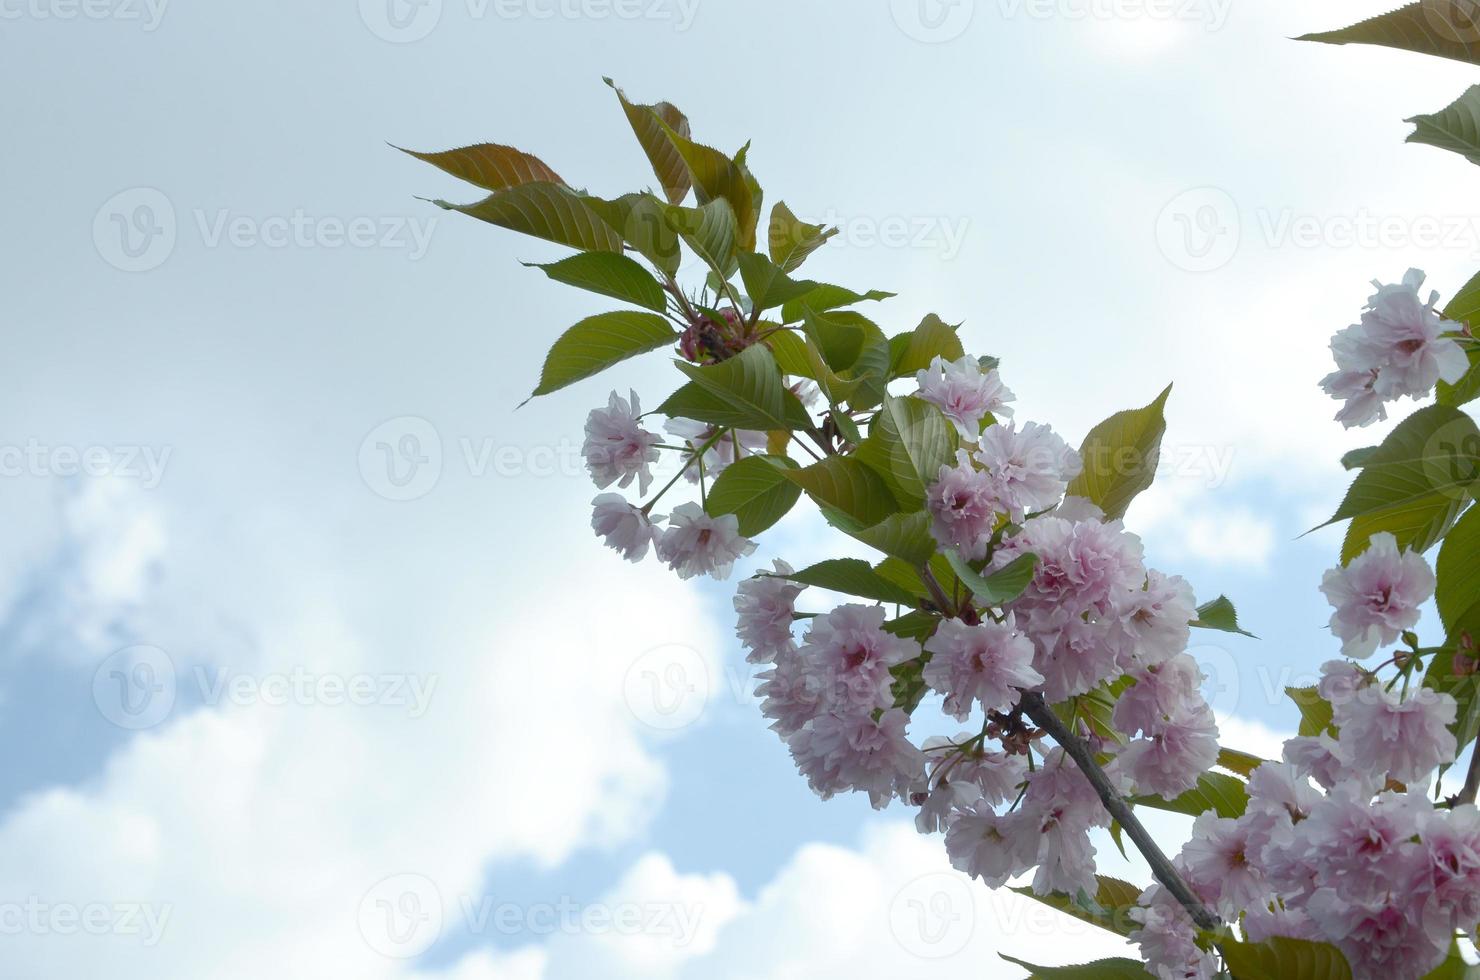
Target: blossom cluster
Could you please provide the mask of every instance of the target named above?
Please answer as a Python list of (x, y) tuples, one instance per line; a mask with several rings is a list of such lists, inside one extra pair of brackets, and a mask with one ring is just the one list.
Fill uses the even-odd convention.
[[(652, 546), (660, 559), (684, 579), (700, 575), (726, 579), (738, 559), (754, 552), (756, 545), (739, 534), (738, 518), (731, 514), (711, 517), (697, 502), (679, 503), (668, 516), (651, 514), (652, 502), (639, 508), (617, 493), (602, 493), (593, 500), (592, 529), (612, 548), (631, 561), (643, 560)], [(646, 494), (653, 479), (651, 468), (660, 458), (661, 437), (642, 427), (639, 397), (634, 390), (626, 400), (613, 391), (606, 407), (589, 412), (582, 451), (589, 473), (599, 489), (616, 484), (624, 489), (636, 480), (641, 493)], [(684, 440), (680, 473), (696, 483), (706, 474), (714, 476), (756, 444), (750, 433), (724, 432), (687, 419), (671, 419), (666, 430)], [(668, 527), (658, 527), (666, 519)]]
[[(919, 397), (936, 402), (970, 440), (927, 488), (934, 538), (989, 573), (1028, 553), (1037, 557), (1032, 579), (1019, 596), (995, 609), (966, 602), (942, 616), (922, 640), (894, 634), (884, 607), (847, 604), (822, 614), (797, 614), (802, 588), (786, 578), (793, 569), (778, 560), (772, 573), (741, 583), (736, 599), (737, 633), (753, 661), (767, 665), (760, 677), (761, 708), (815, 792), (825, 798), (844, 791), (864, 791), (876, 808), (898, 800), (918, 808), (916, 824), (923, 833), (943, 832), (948, 853), (955, 866), (996, 886), (1033, 869), (1037, 893), (1094, 891), (1095, 853), (1089, 834), (1111, 819), (1092, 784), (1063, 750), (1045, 744), (1023, 717), (1022, 700), (1030, 692), (1058, 705), (1082, 696), (1121, 694), (1108, 731), (1077, 722), (1103, 749), (1111, 777), (1122, 791), (1172, 798), (1190, 788), (1217, 759), (1217, 725), (1199, 690), (1203, 677), (1187, 648), (1196, 605), (1188, 583), (1145, 566), (1141, 541), (1084, 499), (1064, 496), (1081, 467), (1080, 457), (1046, 426), (997, 422), (1006, 392), (996, 373), (970, 358), (921, 371)], [(911, 706), (898, 695), (899, 680), (912, 670), (956, 722), (979, 721), (979, 730), (910, 740)], [(791, 632), (797, 618), (810, 618), (799, 644)]]
[(1461, 331), (1461, 325), (1444, 319), (1435, 308), (1437, 292), (1424, 303), (1418, 292), (1426, 277), (1422, 271), (1409, 270), (1400, 284), (1372, 283), (1376, 288), (1358, 322), (1336, 333), (1330, 344), (1337, 369), (1320, 382), (1326, 393), (1345, 403), (1335, 417), (1346, 427), (1362, 427), (1387, 418), (1386, 403), (1404, 396), (1419, 398), (1429, 395), (1440, 380), (1453, 384), (1465, 374), (1469, 359), (1452, 335)]

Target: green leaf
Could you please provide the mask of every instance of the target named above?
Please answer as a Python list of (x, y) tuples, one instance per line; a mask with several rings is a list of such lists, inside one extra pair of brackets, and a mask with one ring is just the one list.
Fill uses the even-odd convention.
[(882, 478), (873, 470), (851, 457), (829, 456), (821, 461), (786, 475), (820, 503), (837, 509), (865, 527), (875, 526), (900, 509)]
[(1471, 966), (1465, 961), (1457, 940), (1452, 942), (1451, 949), (1445, 961), (1436, 969), (1425, 976), (1422, 980), (1480, 980), (1480, 966)]
[(829, 367), (838, 371), (844, 371), (855, 364), (869, 337), (866, 326), (872, 326), (863, 318), (854, 319), (838, 315), (818, 314), (809, 312), (804, 315), (804, 333), (822, 355)]
[(669, 206), (650, 194), (628, 194), (610, 201), (589, 197), (584, 199), (587, 207), (595, 213), (635, 251), (647, 259), (658, 269), (671, 278), (678, 272), (682, 259), (681, 239), (670, 223), (666, 210)]
[(1435, 598), (1442, 622), (1451, 634), (1468, 624), (1480, 620), (1480, 507), (1472, 507), (1455, 525), (1445, 538), (1439, 551), (1435, 567), (1437, 582)]
[(847, 401), (858, 386), (857, 381), (845, 381), (830, 368), (821, 354), (807, 337), (790, 330), (781, 329), (767, 337), (764, 342), (772, 351), (782, 372), (787, 375), (809, 378), (817, 382), (819, 388), (830, 405), (837, 405)]
[(662, 316), (636, 311), (618, 311), (589, 317), (572, 326), (555, 342), (546, 358), (540, 382), (531, 397), (547, 394), (595, 374), (630, 357), (676, 342), (678, 334)]
[(891, 358), (891, 375), (898, 378), (911, 375), (929, 367), (935, 357), (940, 356), (947, 361), (957, 361), (965, 354), (956, 327), (946, 323), (934, 314), (930, 314), (911, 332), (890, 338)]
[(887, 395), (887, 385), (890, 378), (891, 355), (888, 340), (881, 338), (875, 343), (865, 347), (852, 367), (844, 373), (844, 378), (858, 382), (849, 404), (855, 410), (867, 410), (879, 405)]
[(1441, 315), (1446, 319), (1460, 323), (1468, 323), (1480, 316), (1480, 273), (1477, 273), (1459, 289), (1444, 308)]
[(810, 291), (816, 284), (808, 280), (795, 281), (789, 278), (781, 268), (762, 255), (750, 252), (742, 252), (736, 255), (741, 277), (754, 309), (763, 310), (780, 305), (791, 299)]
[(1407, 142), (1428, 144), (1464, 155), (1471, 163), (1480, 164), (1480, 86), (1472, 86), (1454, 102), (1437, 113), (1416, 115), (1405, 121), (1416, 125), (1415, 131), (1407, 137)]
[(1458, 515), (1469, 498), (1469, 489), (1480, 476), (1480, 431), (1467, 415), (1451, 407), (1433, 404), (1412, 414), (1397, 426), (1366, 461), (1329, 524), (1349, 518), (1355, 519), (1343, 545), (1343, 563), (1363, 552), (1371, 535), (1384, 530), (1394, 534), (1400, 546), (1422, 551), (1434, 544)]
[(1363, 467), (1379, 447), (1371, 446), (1352, 450), (1343, 455), (1340, 461), (1345, 470), (1349, 471)]
[(911, 593), (878, 573), (865, 561), (858, 559), (834, 559), (821, 562), (785, 577), (793, 581), (846, 594), (888, 603), (910, 606), (914, 604), (915, 598)]
[(431, 202), (442, 208), (457, 211), (501, 227), (586, 251), (621, 252), (622, 242), (616, 231), (588, 205), (586, 198), (560, 184), (534, 181), (496, 191), (482, 201), (466, 205), (456, 205), (440, 200)]
[(854, 453), (854, 457), (879, 472), (900, 504), (910, 510), (923, 508), (928, 486), (936, 481), (940, 468), (951, 463), (958, 443), (957, 433), (937, 407), (912, 396), (887, 398), (869, 428), (868, 436)]
[(1236, 777), (1216, 772), (1206, 772), (1201, 775), (1195, 787), (1172, 800), (1150, 795), (1133, 797), (1131, 802), (1156, 809), (1195, 816), (1212, 809), (1221, 817), (1236, 818), (1243, 814), (1249, 801), (1245, 784)]
[(1133, 498), (1152, 484), (1158, 460), (1161, 440), (1166, 428), (1164, 407), (1171, 390), (1170, 384), (1150, 405), (1140, 409), (1119, 412), (1093, 428), (1080, 448), (1084, 469), (1069, 485), (1067, 494), (1084, 497), (1101, 507), (1109, 520), (1122, 518)]
[(574, 286), (635, 304), (660, 313), (666, 309), (665, 295), (661, 286), (638, 262), (622, 254), (613, 252), (582, 252), (550, 264), (524, 263), (528, 266), (541, 269), (552, 279)]
[[(1457, 739), (1457, 752), (1463, 752), (1466, 746), (1480, 734), (1480, 675), (1473, 673), (1472, 664), (1456, 672), (1454, 658), (1458, 652), (1452, 647), (1448, 647), (1435, 655), (1426, 670), (1423, 683), (1424, 688), (1450, 695), (1456, 701), (1456, 721), (1450, 727)], [(1451, 635), (1451, 643), (1458, 638)]]
[(716, 199), (696, 208), (668, 206), (665, 211), (669, 225), (699, 257), (724, 280), (728, 280), (737, 267), (736, 245), (738, 232), (735, 215), (726, 199)]
[(1317, 736), (1330, 730), (1333, 722), (1333, 706), (1321, 696), (1316, 686), (1309, 686), (1300, 688), (1286, 687), (1285, 692), (1296, 705), (1301, 715), (1298, 735), (1306, 737)]
[(1254, 638), (1254, 634), (1245, 631), (1238, 625), (1236, 611), (1233, 603), (1225, 596), (1221, 595), (1216, 599), (1197, 607), (1198, 618), (1189, 625), (1196, 627), (1235, 633)]
[(1246, 778), (1250, 776), (1254, 770), (1267, 761), (1257, 756), (1237, 750), (1225, 747), (1220, 749), (1217, 764)]
[(801, 222), (784, 203), (778, 201), (772, 210), (768, 236), (769, 253), (773, 261), (785, 272), (792, 272), (813, 252), (837, 233), (839, 229)]
[(718, 425), (765, 431), (804, 428), (808, 422), (806, 411), (797, 397), (783, 385), (780, 372), (769, 350), (762, 345), (752, 345), (740, 354), (712, 366), (703, 367), (676, 361), (678, 368), (693, 380), (672, 395), (657, 411), (670, 417), (683, 417)]
[(782, 321), (788, 323), (801, 320), (806, 312), (820, 313), (866, 301), (879, 301), (894, 297), (894, 293), (872, 290), (861, 294), (847, 288), (829, 284), (820, 284), (807, 294), (782, 306)]
[(925, 566), (936, 552), (937, 543), (930, 533), (930, 516), (922, 510), (890, 515), (878, 523), (848, 532), (851, 536), (885, 554), (899, 559), (915, 567)]
[(670, 204), (680, 204), (686, 196), (691, 185), (689, 171), (673, 142), (668, 137), (670, 131), (685, 139), (690, 135), (690, 124), (685, 115), (669, 102), (660, 102), (650, 105), (634, 104), (628, 101), (621, 89), (609, 78), (603, 78), (617, 95), (633, 131), (648, 158)]
[(736, 514), (740, 535), (754, 537), (774, 525), (795, 505), (801, 494), (801, 489), (784, 475), (786, 471), (797, 467), (789, 458), (767, 455), (754, 455), (744, 457), (723, 469), (706, 498), (706, 511), (713, 516)]
[(1419, 0), (1394, 11), (1377, 16), (1343, 29), (1304, 35), (1296, 39), (1333, 44), (1357, 43), (1384, 46), (1480, 65), (1480, 45), (1475, 42), (1477, 36), (1475, 23), (1460, 17), (1450, 20), (1445, 11), (1456, 12), (1458, 5), (1450, 3), (1436, 3), (1432, 0)]
[(915, 640), (922, 643), (934, 633), (940, 622), (940, 617), (936, 614), (919, 611), (915, 611), (886, 622), (883, 627), (885, 631), (897, 636)]
[(1030, 886), (1012, 887), (1014, 892), (1033, 899), (1054, 909), (1122, 936), (1140, 928), (1140, 924), (1131, 919), (1127, 913), (1136, 907), (1141, 888), (1122, 880), (1096, 874), (1097, 890), (1093, 898), (1086, 901), (1061, 893), (1053, 893), (1042, 896), (1035, 894)]
[(396, 147), (406, 153), (431, 164), (456, 177), (490, 191), (495, 191), (531, 182), (543, 182), (564, 185), (565, 181), (539, 158), (508, 146), (486, 143), (438, 152), (422, 152)]
[(989, 606), (1000, 606), (1014, 599), (1023, 592), (1032, 579), (1038, 559), (1035, 554), (1022, 554), (992, 574), (984, 576), (973, 570), (969, 562), (953, 549), (944, 553), (951, 568), (962, 582), (982, 602)]
[(742, 162), (737, 162), (718, 150), (691, 140), (664, 123), (663, 128), (670, 142), (682, 160), (691, 178), (698, 202), (701, 206), (719, 200), (727, 201), (733, 211), (738, 231), (737, 240), (742, 250), (754, 251), (759, 203), (756, 199), (756, 188)]
[(1083, 965), (1060, 967), (1044, 967), (1000, 953), (1001, 958), (1031, 972), (1030, 980), (1153, 980), (1139, 961), (1123, 958), (1100, 959)]
[(1220, 940), (1219, 945), (1230, 969), (1239, 980), (1352, 980), (1352, 973), (1342, 953), (1332, 945), (1282, 937), (1276, 937), (1268, 942), (1257, 944), (1243, 943), (1228, 939)]

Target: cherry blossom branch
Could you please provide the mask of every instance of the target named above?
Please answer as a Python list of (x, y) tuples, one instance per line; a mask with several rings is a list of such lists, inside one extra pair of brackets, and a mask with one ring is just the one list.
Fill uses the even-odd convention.
[(1205, 930), (1217, 930), (1222, 924), (1218, 917), (1195, 896), (1162, 850), (1135, 816), (1129, 805), (1112, 784), (1087, 743), (1071, 732), (1039, 693), (1028, 693), (1023, 696), (1021, 706), (1025, 714), (1040, 728), (1047, 732), (1070, 756), (1092, 785), (1108, 812), (1123, 828), (1147, 862), (1156, 878), (1183, 906), (1197, 925)]

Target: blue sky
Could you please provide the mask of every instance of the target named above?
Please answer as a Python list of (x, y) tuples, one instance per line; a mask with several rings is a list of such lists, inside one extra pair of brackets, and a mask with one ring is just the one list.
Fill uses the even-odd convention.
[[(813, 278), (899, 293), (875, 312), (892, 332), (934, 311), (961, 327), (968, 349), (1000, 356), (1021, 417), (1050, 423), (1069, 438), (1174, 382), (1164, 474), (1129, 513), (1154, 565), (1189, 578), (1202, 599), (1228, 593), (1260, 641), (1210, 634), (1196, 647), (1230, 743), (1265, 752), (1295, 721), (1279, 694), (1334, 652), (1316, 583), (1340, 545), (1336, 529), (1298, 537), (1333, 509), (1345, 482), (1335, 459), (1383, 432), (1342, 433), (1315, 382), (1328, 370), (1327, 338), (1356, 315), (1372, 280), (1421, 266), (1446, 296), (1480, 266), (1480, 211), (1462, 158), (1403, 143), (1402, 117), (1443, 107), (1470, 82), (1467, 69), (1390, 52), (1293, 44), (1285, 38), (1380, 11), (1383, 4), (980, 0), (781, 3), (777, 0), (369, 0), (328, 4), (0, 0), (7, 233), (0, 240), (7, 383), (0, 387), (0, 657), (0, 733), (16, 750), (0, 776), (0, 947), (16, 975), (227, 978), (262, 976), (555, 980), (584, 977), (1004, 976), (996, 951), (1053, 962), (1116, 951), (1116, 943), (954, 878), (938, 845), (858, 800), (815, 801), (749, 700), (725, 583), (685, 583), (602, 550), (585, 525), (592, 490), (577, 456), (583, 417), (615, 384), (656, 404), (675, 383), (660, 355), (515, 410), (558, 331), (605, 306), (519, 265), (562, 254), (416, 200), (478, 195), (386, 145), (436, 149), (491, 139), (537, 153), (571, 182), (613, 195), (653, 180), (602, 75), (640, 99), (676, 101), (704, 141), (732, 150), (746, 141), (768, 199), (844, 229), (806, 268)], [(765, 537), (754, 560), (811, 561), (837, 547), (818, 521), (800, 511)], [(647, 681), (678, 664), (688, 696), (675, 714), (658, 712)], [(132, 682), (172, 695), (131, 714), (116, 698)], [(1102, 843), (1108, 871), (1145, 880)], [(98, 916), (94, 932), (67, 926), (69, 910)]]

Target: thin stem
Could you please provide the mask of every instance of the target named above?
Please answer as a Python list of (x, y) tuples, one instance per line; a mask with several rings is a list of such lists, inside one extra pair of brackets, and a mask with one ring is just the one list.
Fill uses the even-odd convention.
[(1094, 788), (1108, 812), (1124, 829), (1148, 863), (1155, 877), (1183, 906), (1197, 925), (1203, 929), (1215, 930), (1222, 926), (1219, 918), (1194, 895), (1165, 854), (1136, 817), (1128, 804), (1112, 784), (1087, 743), (1069, 730), (1045, 701), (1040, 693), (1024, 694), (1021, 705), (1025, 714), (1040, 728), (1047, 732), (1075, 762)]
[(928, 564), (920, 566), (921, 577), (941, 612), (949, 617), (955, 617), (955, 606), (946, 595), (943, 589), (931, 570)]
[(641, 512), (645, 515), (649, 514), (654, 506), (677, 482), (684, 475), (695, 460), (699, 460), (702, 474), (702, 455), (730, 430), (721, 428), (697, 449), (692, 451), (690, 461), (684, 462), (677, 473), (658, 492), (652, 499), (641, 508)]

